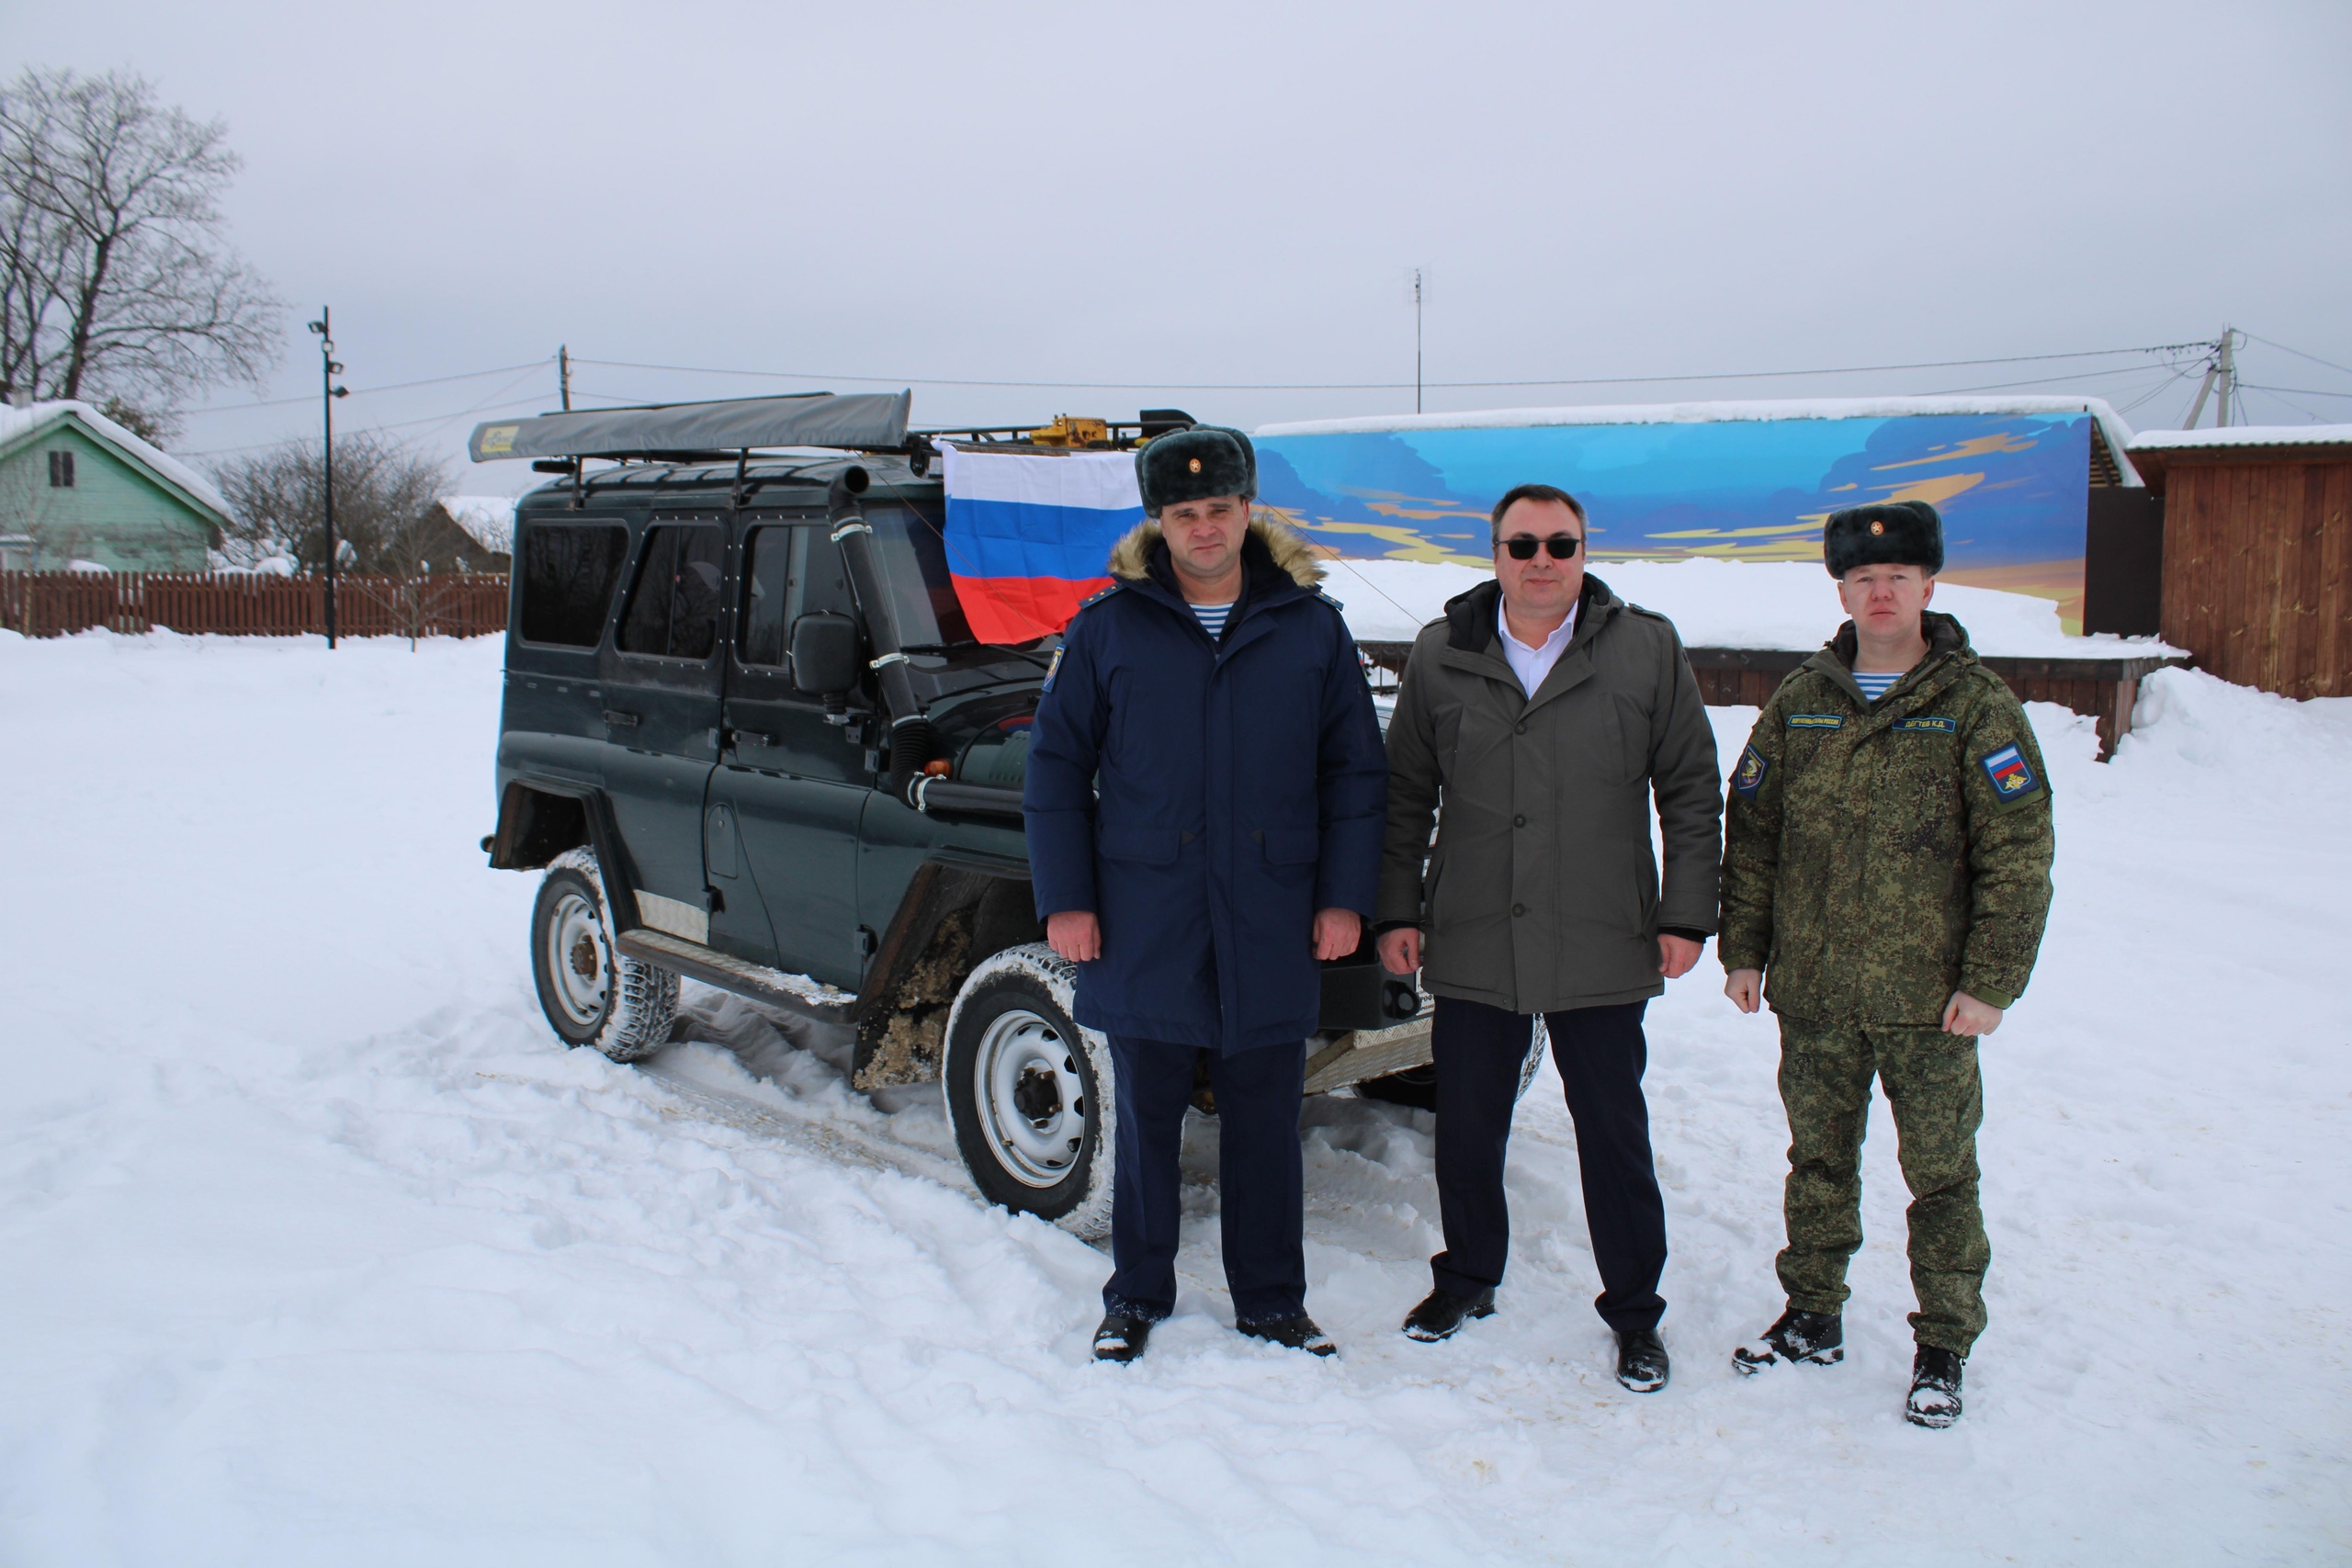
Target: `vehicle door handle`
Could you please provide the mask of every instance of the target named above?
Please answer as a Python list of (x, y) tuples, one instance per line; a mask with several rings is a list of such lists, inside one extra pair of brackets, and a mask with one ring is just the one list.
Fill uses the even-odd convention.
[(600, 716), (606, 724), (615, 728), (632, 728), (638, 727), (640, 721), (639, 715), (605, 708)]

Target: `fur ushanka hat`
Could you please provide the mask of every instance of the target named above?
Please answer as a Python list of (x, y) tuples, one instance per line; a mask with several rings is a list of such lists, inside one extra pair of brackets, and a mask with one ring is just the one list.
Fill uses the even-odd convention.
[(1163, 507), (1212, 497), (1231, 495), (1252, 500), (1258, 492), (1254, 450), (1248, 437), (1236, 429), (1203, 425), (1157, 437), (1136, 452), (1136, 468), (1142, 503), (1147, 514), (1156, 517)]
[(1842, 579), (1851, 569), (1869, 564), (1897, 564), (1919, 567), (1931, 577), (1940, 571), (1946, 558), (1940, 518), (1932, 505), (1920, 501), (1865, 504), (1835, 512), (1826, 518), (1824, 535), (1825, 563), (1831, 576)]

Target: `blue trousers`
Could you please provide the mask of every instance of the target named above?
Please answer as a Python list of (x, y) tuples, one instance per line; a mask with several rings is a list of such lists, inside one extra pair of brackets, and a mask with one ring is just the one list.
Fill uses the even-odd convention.
[[(1657, 1289), (1668, 1254), (1663, 1204), (1653, 1165), (1642, 1079), (1645, 1066), (1645, 1002), (1548, 1012), (1546, 1025), (1575, 1128), (1584, 1200), (1592, 1249), (1604, 1289), (1594, 1303), (1600, 1316), (1619, 1333), (1656, 1327), (1666, 1307)], [(1522, 1065), (1530, 1045), (1533, 1018), (1474, 1001), (1441, 997), (1435, 1002), (1432, 1042), (1436, 1083), (1436, 1174), (1445, 1248), (1431, 1260), (1434, 1283), (1463, 1295), (1501, 1283), (1508, 1251), (1509, 1222), (1504, 1179), (1506, 1150)]]
[(1115, 1077), (1116, 1140), (1112, 1239), (1114, 1270), (1102, 1293), (1106, 1310), (1157, 1321), (1172, 1313), (1177, 1294), (1176, 1261), (1182, 1216), (1179, 1159), (1184, 1114), (1193, 1096), (1196, 1061), (1206, 1058), (1220, 1129), (1220, 1226), (1226, 1272), (1238, 1320), (1262, 1323), (1304, 1312), (1303, 1182), (1299, 1127), (1305, 1061), (1305, 1043), (1252, 1049), (1230, 1055), (1180, 1044), (1114, 1034), (1109, 1037)]

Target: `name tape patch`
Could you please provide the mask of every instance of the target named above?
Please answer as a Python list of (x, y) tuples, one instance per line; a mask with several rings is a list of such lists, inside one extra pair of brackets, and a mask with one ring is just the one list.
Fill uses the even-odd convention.
[(1956, 733), (1957, 724), (1955, 719), (1946, 716), (1912, 716), (1896, 720), (1893, 727), (1896, 731), (1914, 732)]
[(1993, 751), (1980, 761), (1997, 796), (2004, 801), (2016, 799), (2034, 791), (2039, 782), (2015, 744)]
[(1834, 714), (1814, 714), (1792, 713), (1786, 716), (1786, 728), (1792, 729), (1837, 729), (1842, 728), (1844, 716)]
[(1752, 798), (1760, 787), (1769, 770), (1770, 762), (1760, 755), (1753, 745), (1748, 744), (1732, 775), (1731, 784), (1735, 793), (1745, 798)]

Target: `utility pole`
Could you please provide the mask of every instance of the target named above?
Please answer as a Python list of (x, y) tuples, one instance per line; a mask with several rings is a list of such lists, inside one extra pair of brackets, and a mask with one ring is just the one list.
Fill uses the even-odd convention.
[(1412, 300), (1415, 311), (1416, 348), (1415, 412), (1418, 415), (1422, 412), (1423, 393), (1423, 356), (1422, 310), (1424, 299), (1424, 270), (1416, 266), (1411, 273)]
[(2231, 419), (2231, 406), (2235, 389), (2233, 352), (2235, 329), (2225, 325), (2183, 429), (2195, 428), (2203, 412), (2208, 397), (2219, 391), (2216, 428), (2228, 426)]
[(571, 372), (567, 345), (560, 345), (559, 355), (560, 408), (568, 412), (571, 408)]
[(308, 323), (310, 330), (320, 337), (322, 378), (322, 491), (324, 549), (324, 625), (328, 649), (334, 649), (337, 641), (336, 583), (336, 543), (334, 520), (332, 465), (333, 448), (333, 408), (335, 400), (349, 395), (347, 387), (336, 385), (334, 378), (345, 368), (334, 358), (330, 308), (322, 306), (320, 319)]

